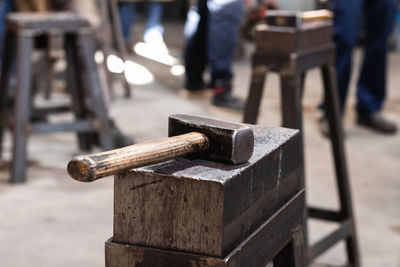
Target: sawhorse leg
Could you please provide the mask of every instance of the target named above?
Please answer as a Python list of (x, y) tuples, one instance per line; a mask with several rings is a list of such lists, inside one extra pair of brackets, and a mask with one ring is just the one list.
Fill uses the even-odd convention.
[(245, 112), (243, 122), (245, 123), (256, 124), (258, 116), (260, 104), (261, 102), (264, 85), (267, 73), (267, 68), (262, 65), (253, 67), (252, 72), (250, 88), (249, 93), (246, 104)]
[(273, 263), (273, 267), (286, 267), (291, 266), (296, 267), (305, 266), (305, 253), (304, 255), (305, 248), (303, 236), (303, 230), (300, 226), (293, 234), (292, 240), (288, 243), (284, 249), (274, 258)]
[[(108, 5), (107, 6), (109, 11), (109, 15), (111, 27), (112, 35), (117, 50), (119, 55), (122, 59), (124, 61), (126, 60), (126, 56), (127, 54), (122, 36), (122, 30), (117, 2), (117, 0), (106, 0)], [(131, 96), (130, 85), (127, 80), (123, 73), (123, 85), (125, 89), (125, 97), (128, 98)]]
[(94, 60), (94, 49), (93, 42), (89, 34), (83, 33), (78, 37), (79, 46), (82, 52), (82, 62), (87, 72), (87, 90), (86, 90), (88, 97), (92, 103), (92, 111), (100, 124), (98, 126), (100, 142), (101, 145), (104, 150), (109, 150), (114, 148), (114, 140), (109, 118), (103, 96), (103, 90), (101, 87), (100, 79), (97, 70), (96, 62)]
[(30, 110), (31, 72), (32, 74), (31, 58), (34, 40), (33, 37), (23, 33), (20, 33), (17, 37), (17, 77), (18, 77), (15, 95), (14, 111), (13, 140), (13, 151), (11, 171), (11, 183), (22, 183), (26, 181), (27, 157), (27, 146), (28, 124), (30, 116)]
[[(72, 110), (74, 111), (76, 119), (83, 119), (88, 116), (88, 111), (85, 107), (85, 100), (84, 87), (80, 78), (82, 70), (79, 66), (79, 57), (77, 49), (77, 34), (67, 34), (65, 40), (65, 45), (67, 65), (67, 82), (69, 91), (71, 95), (72, 105)], [(80, 150), (85, 151), (90, 151), (94, 142), (93, 138), (93, 133), (78, 133), (78, 138), (79, 146)]]
[[(340, 226), (335, 237), (337, 240), (346, 239), (346, 246), (349, 264), (352, 266), (360, 266), (359, 252), (358, 248), (352, 203), (350, 187), (343, 140), (343, 130), (340, 116), (338, 96), (335, 79), (336, 79), (335, 71), (333, 63), (322, 66), (321, 70), (323, 79), (327, 118), (329, 123), (331, 144), (334, 158), (336, 177), (336, 181), (338, 189), (340, 205), (340, 211), (337, 215)], [(313, 251), (317, 252), (319, 250), (315, 248)], [(318, 248), (318, 242), (315, 247)], [(323, 239), (320, 244), (323, 244)]]

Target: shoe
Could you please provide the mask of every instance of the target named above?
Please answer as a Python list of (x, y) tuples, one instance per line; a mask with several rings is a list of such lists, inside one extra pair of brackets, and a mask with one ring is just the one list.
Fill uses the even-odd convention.
[(203, 80), (196, 80), (194, 81), (186, 79), (184, 84), (184, 88), (188, 91), (200, 91), (206, 89), (207, 86), (206, 85)]
[(397, 126), (393, 123), (384, 118), (380, 112), (372, 112), (374, 113), (364, 114), (358, 114), (356, 122), (358, 125), (366, 127), (384, 134), (395, 134), (397, 131)]
[(184, 83), (184, 89), (179, 92), (179, 94), (183, 97), (189, 98), (196, 97), (194, 98), (203, 97), (211, 97), (211, 93), (212, 93), (210, 89), (203, 80), (198, 80), (194, 81), (186, 79)]
[(214, 84), (215, 85), (213, 89), (215, 94), (214, 95), (212, 101), (212, 105), (216, 106), (217, 107), (224, 108), (236, 111), (244, 111), (245, 107), (245, 105), (244, 101), (232, 95), (231, 90), (231, 84), (229, 80), (222, 80), (220, 81), (215, 81)]

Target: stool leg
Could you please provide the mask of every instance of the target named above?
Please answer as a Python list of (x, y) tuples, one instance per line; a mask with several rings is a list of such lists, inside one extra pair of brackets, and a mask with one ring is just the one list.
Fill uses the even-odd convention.
[(267, 68), (264, 66), (257, 66), (252, 68), (252, 72), (250, 88), (249, 93), (247, 99), (243, 122), (246, 123), (256, 124), (258, 116), (260, 104), (261, 102), (263, 90), (267, 72)]
[(97, 70), (97, 65), (94, 59), (94, 48), (93, 43), (91, 37), (87, 34), (81, 34), (78, 39), (79, 41), (79, 47), (81, 48), (82, 54), (83, 63), (87, 72), (87, 92), (89, 99), (93, 102), (92, 110), (95, 114), (96, 118), (100, 123), (99, 132), (100, 142), (104, 150), (108, 150), (114, 148), (113, 136), (107, 110), (104, 102), (103, 93), (99, 77)]
[(7, 31), (4, 37), (4, 43), (2, 59), (1, 77), (0, 84), (0, 144), (0, 158), (2, 157), (3, 147), (3, 137), (7, 107), (8, 103), (10, 90), (9, 85), (12, 72), (13, 64), (15, 56), (15, 36), (11, 31)]
[(303, 71), (301, 74), (301, 85), (300, 89), (301, 88), (300, 93), (301, 99), (303, 96), (304, 92), (304, 88), (306, 77), (306, 71)]
[(292, 75), (281, 75), (281, 90), (282, 126), (302, 130), (302, 117), (301, 94), (301, 74), (294, 74)]
[(13, 150), (13, 160), (11, 170), (11, 183), (20, 183), (25, 182), (26, 178), (27, 160), (27, 127), (30, 115), (30, 104), (31, 66), (31, 58), (33, 46), (33, 37), (21, 34), (17, 38), (17, 78), (18, 76), (16, 91), (16, 95), (14, 107)]
[(353, 266), (360, 266), (360, 262), (356, 234), (352, 204), (349, 180), (346, 162), (343, 139), (343, 133), (339, 109), (338, 93), (335, 80), (335, 70), (333, 64), (329, 64), (322, 66), (322, 72), (324, 87), (327, 117), (329, 123), (332, 149), (333, 151), (338, 190), (341, 209), (341, 218), (349, 218), (351, 222), (350, 233), (346, 241), (347, 251), (349, 263)]
[[(304, 168), (304, 160), (303, 135), (302, 108), (301, 100), (302, 82), (302, 74), (297, 73), (290, 75), (281, 75), (281, 102), (282, 126), (285, 127), (292, 128), (300, 130), (301, 138), (301, 150), (303, 154), (301, 157), (301, 165)], [(304, 169), (301, 172), (301, 186), (305, 188), (304, 173)]]
[[(75, 34), (67, 34), (65, 37), (65, 45), (67, 65), (67, 82), (69, 91), (71, 95), (72, 102), (72, 108), (74, 112), (77, 119), (84, 119), (87, 113), (85, 109), (85, 102), (84, 89), (81, 81), (79, 77), (81, 69), (79, 68), (78, 59), (78, 53), (76, 50), (77, 38)], [(84, 151), (90, 151), (92, 145), (91, 134), (85, 133), (78, 133), (79, 148)]]
[(294, 267), (306, 267), (305, 261), (304, 254), (305, 249), (303, 235), (303, 230), (301, 226), (296, 228), (296, 229), (293, 233), (292, 239), (279, 253), (273, 260), (273, 267), (287, 267), (289, 266)]
[[(302, 188), (305, 188), (304, 149), (304, 145), (303, 120), (301, 98), (303, 84), (305, 76), (305, 72), (302, 73), (298, 72), (293, 73), (285, 75), (281, 75), (280, 79), (281, 83), (281, 100), (282, 126), (285, 127), (292, 128), (300, 130), (301, 140), (300, 144), (300, 148), (301, 154), (299, 159), (301, 168), (300, 173), (300, 183)], [(308, 245), (307, 210), (306, 205), (304, 205), (303, 218), (303, 231), (304, 243)], [(307, 246), (304, 246), (304, 255), (308, 255), (308, 250)]]
[[(110, 22), (109, 10), (107, 0), (99, 0), (98, 3), (98, 8), (100, 16), (102, 19), (101, 27), (104, 29), (102, 36), (102, 45), (101, 50), (104, 56), (104, 60), (102, 66), (104, 70), (111, 99), (115, 99), (115, 93), (113, 89), (113, 85), (114, 77), (112, 73), (108, 70), (107, 65), (107, 59), (112, 53), (113, 42), (112, 33), (112, 26)], [(129, 85), (124, 84), (125, 88), (125, 93), (130, 95)]]
[[(115, 41), (116, 47), (118, 51), (119, 55), (122, 59), (124, 62), (126, 59), (126, 51), (122, 35), (122, 27), (120, 23), (120, 18), (118, 9), (117, 5), (117, 1), (113, 0), (106, 0), (108, 3), (110, 18), (110, 22), (112, 26), (112, 32), (113, 38)], [(123, 80), (123, 84), (125, 89), (125, 97), (129, 99), (131, 95), (130, 86), (125, 77), (123, 73), (122, 75), (124, 76), (122, 80)]]

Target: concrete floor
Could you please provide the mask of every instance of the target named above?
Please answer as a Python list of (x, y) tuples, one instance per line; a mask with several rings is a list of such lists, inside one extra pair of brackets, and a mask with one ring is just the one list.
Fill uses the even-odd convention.
[[(79, 154), (74, 134), (59, 133), (31, 137), (29, 141), (29, 157), (32, 161), (28, 170), (28, 183), (21, 185), (7, 184), (8, 174), (4, 165), (0, 173), (0, 266), (8, 267), (43, 266), (74, 267), (104, 266), (104, 243), (112, 234), (113, 202), (113, 179), (109, 178), (88, 184), (76, 182), (67, 176), (66, 165), (72, 156)], [(400, 135), (391, 136), (381, 135), (354, 125), (354, 85), (353, 81), (345, 120), (346, 146), (363, 266), (378, 267), (400, 267)], [(216, 111), (210, 107), (208, 99), (190, 99), (179, 97), (183, 77), (171, 76), (167, 67), (134, 56), (134, 60), (148, 67), (155, 76), (155, 81), (149, 84), (134, 87), (132, 99), (123, 99), (120, 86), (116, 84), (116, 97), (111, 106), (111, 114), (123, 131), (138, 142), (167, 136), (167, 118), (169, 114), (178, 113), (198, 115), (238, 122), (242, 119), (241, 114)], [(337, 207), (329, 142), (319, 134), (316, 122), (320, 115), (316, 109), (321, 97), (321, 82), (318, 71), (311, 71), (307, 77), (304, 104), (305, 136), (308, 203), (325, 207)], [(384, 113), (400, 125), (400, 75), (400, 54), (390, 54), (388, 98)], [(262, 102), (262, 112), (258, 123), (268, 126), (280, 125), (279, 104), (279, 83), (276, 75), (270, 75), (268, 79)], [(235, 63), (235, 93), (244, 99), (247, 95), (250, 74), (249, 61), (250, 46), (246, 46), (247, 54)], [(344, 245), (340, 244), (317, 260), (320, 265), (340, 265), (345, 261)], [(310, 225), (311, 239), (314, 240), (336, 226), (312, 221)], [(167, 30), (167, 41), (175, 54), (182, 43), (180, 39), (168, 38)], [(10, 151), (9, 136), (5, 149), (7, 158)], [(355, 73), (359, 65), (360, 52), (357, 52)], [(55, 95), (56, 99), (64, 97)]]

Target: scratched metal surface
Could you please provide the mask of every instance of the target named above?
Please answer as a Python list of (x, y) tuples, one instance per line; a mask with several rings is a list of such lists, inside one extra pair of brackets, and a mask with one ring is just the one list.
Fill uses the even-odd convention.
[[(276, 127), (266, 128), (258, 126), (253, 126), (255, 141), (254, 153), (247, 163), (236, 165), (229, 165), (213, 161), (198, 159), (180, 158), (162, 163), (131, 170), (131, 172), (147, 172), (164, 175), (170, 175), (179, 178), (213, 181), (221, 183), (226, 183), (228, 180), (242, 172), (247, 168), (262, 159), (266, 155), (277, 149), (286, 141), (298, 132), (297, 130)], [(260, 133), (266, 130), (266, 134), (262, 134)]]
[(22, 12), (18, 13), (12, 13), (8, 15), (6, 20), (8, 26), (16, 30), (21, 29), (37, 32), (60, 31), (70, 31), (74, 29), (78, 29), (84, 27), (88, 27), (90, 26), (88, 21), (82, 17), (76, 14), (67, 12), (59, 12), (37, 13), (25, 13)]

